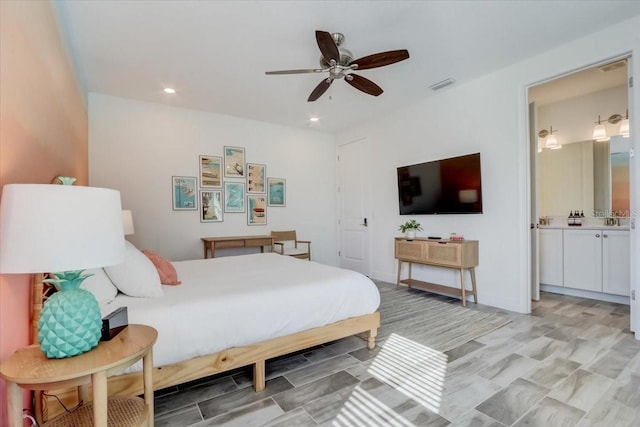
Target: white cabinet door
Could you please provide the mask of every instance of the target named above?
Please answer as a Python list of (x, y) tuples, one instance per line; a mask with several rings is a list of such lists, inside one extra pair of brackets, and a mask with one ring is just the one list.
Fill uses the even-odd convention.
[(602, 292), (602, 239), (600, 230), (563, 230), (564, 244), (563, 256), (564, 274), (564, 286), (574, 288), (599, 292)]
[(613, 294), (628, 296), (630, 295), (630, 237), (628, 231), (614, 230), (603, 230), (603, 238), (602, 242), (603, 250), (603, 292)]
[(539, 243), (540, 283), (548, 285), (563, 286), (563, 230), (559, 229), (545, 229), (541, 228), (539, 231)]

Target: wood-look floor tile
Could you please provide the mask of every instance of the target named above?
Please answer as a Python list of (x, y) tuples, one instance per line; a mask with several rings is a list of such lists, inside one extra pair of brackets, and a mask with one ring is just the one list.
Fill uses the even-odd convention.
[(640, 375), (629, 372), (624, 372), (615, 382), (614, 386), (610, 389), (610, 395), (612, 395), (613, 399), (625, 405), (638, 411), (640, 411)]
[(517, 420), (542, 399), (549, 391), (549, 389), (533, 383), (524, 379), (520, 378), (512, 383), (507, 387), (496, 393), (491, 397), (476, 407), (475, 409), (508, 426), (512, 424)]
[(494, 383), (505, 387), (519, 377), (523, 376), (535, 367), (539, 365), (540, 362), (530, 358), (516, 354), (510, 354), (510, 355), (479, 372), (478, 375), (489, 380)]
[(155, 413), (159, 415), (188, 405), (194, 404), (213, 397), (222, 395), (239, 389), (230, 377), (221, 377), (206, 383), (202, 383), (186, 389), (169, 394), (165, 394), (154, 399)]
[(557, 357), (546, 361), (530, 372), (525, 378), (545, 387), (551, 388), (572, 374), (581, 364)]
[[(285, 373), (312, 364), (301, 354), (297, 354), (290, 357), (267, 361), (265, 367), (265, 378), (268, 380), (281, 376)], [(253, 366), (247, 366), (246, 368), (231, 376), (240, 389), (241, 388), (252, 386), (253, 382)]]
[(504, 425), (500, 423), (488, 416), (474, 409), (468, 411), (461, 416), (453, 420), (450, 427), (504, 427)]
[(264, 427), (313, 427), (318, 426), (316, 422), (305, 410), (301, 408), (297, 408), (274, 419), (264, 425)]
[(528, 412), (519, 421), (514, 424), (514, 427), (523, 427), (527, 426), (538, 427), (568, 427), (575, 426), (585, 414), (585, 412), (564, 403), (548, 397), (546, 397)]
[(154, 419), (154, 425), (157, 427), (166, 427), (189, 426), (203, 420), (200, 412), (196, 404), (195, 403), (160, 415), (156, 415)]
[(598, 402), (598, 404), (588, 412), (578, 425), (580, 427), (637, 427), (640, 423), (640, 414), (636, 411), (614, 400), (609, 400), (605, 399)]
[(551, 392), (549, 396), (572, 406), (586, 411), (593, 407), (604, 395), (613, 383), (611, 379), (598, 374), (579, 369), (556, 386)]
[(278, 377), (266, 382), (266, 389), (260, 392), (255, 392), (252, 387), (247, 387), (209, 399), (199, 402), (198, 405), (202, 414), (205, 419), (214, 417), (239, 407), (263, 400), (275, 394), (280, 393), (293, 388), (293, 385), (288, 382), (284, 377)]
[(514, 352), (524, 356), (530, 357), (530, 358), (541, 361), (556, 355), (560, 352), (563, 351), (567, 344), (567, 342), (555, 340), (546, 336), (542, 336), (533, 340), (517, 349)]
[(608, 350), (592, 363), (587, 366), (587, 370), (606, 376), (613, 379), (617, 378), (633, 358), (628, 353), (624, 353), (614, 350)]
[(606, 351), (600, 346), (600, 344), (579, 338), (575, 338), (568, 342), (564, 348), (557, 352), (557, 356), (569, 360), (582, 364), (587, 364), (594, 361)]
[(301, 368), (288, 372), (285, 375), (288, 381), (296, 387), (316, 380), (320, 378), (325, 377), (336, 372), (341, 371), (359, 364), (360, 363), (357, 359), (346, 354), (344, 354), (316, 363), (310, 364)]
[(287, 412), (328, 394), (333, 393), (343, 388), (357, 384), (359, 381), (354, 377), (343, 371), (339, 372), (307, 384), (285, 391), (274, 396), (275, 401)]
[(450, 350), (445, 352), (446, 356), (447, 354), (448, 364), (454, 361), (475, 351), (476, 350), (485, 346), (486, 345), (480, 342), (473, 340), (462, 345)]
[(328, 359), (340, 355), (361, 349), (367, 348), (367, 342), (357, 336), (351, 336), (331, 343), (321, 347), (317, 348), (310, 352), (304, 352), (303, 354), (306, 359), (313, 363)]
[(453, 419), (462, 414), (472, 409), (493, 395), (501, 389), (500, 385), (495, 384), (490, 381), (476, 375), (473, 375), (463, 379), (459, 379), (455, 385), (449, 383), (445, 383), (445, 389), (440, 402), (439, 414), (449, 420)]
[(281, 416), (284, 412), (271, 398), (267, 398), (252, 404), (241, 407), (222, 414), (213, 418), (212, 417), (194, 425), (198, 427), (212, 426), (241, 427), (258, 427), (262, 426), (268, 422)]

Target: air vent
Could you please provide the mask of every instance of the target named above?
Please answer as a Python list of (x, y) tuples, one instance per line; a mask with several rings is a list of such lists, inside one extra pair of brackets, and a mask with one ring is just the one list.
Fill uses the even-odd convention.
[(430, 86), (431, 89), (435, 91), (443, 88), (450, 85), (455, 84), (456, 80), (452, 78), (447, 78)]
[(626, 59), (622, 59), (611, 63), (605, 64), (598, 67), (601, 71), (606, 72), (621, 68), (626, 66)]

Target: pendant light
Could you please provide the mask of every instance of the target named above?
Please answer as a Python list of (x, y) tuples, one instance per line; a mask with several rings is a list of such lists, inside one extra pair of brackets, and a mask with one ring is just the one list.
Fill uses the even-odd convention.
[(610, 138), (607, 137), (605, 126), (601, 123), (601, 119), (599, 114), (598, 119), (596, 126), (594, 127), (593, 134), (592, 138), (597, 141), (601, 142), (606, 141)]
[(562, 147), (558, 143), (556, 138), (553, 134), (554, 130), (553, 129), (551, 125), (549, 131), (543, 130), (539, 132), (539, 136), (543, 138), (547, 137), (546, 138), (545, 140), (545, 144), (544, 148), (553, 149), (559, 149)]
[(621, 120), (620, 125), (619, 132), (623, 137), (628, 138), (630, 135), (630, 131), (628, 115), (628, 111), (627, 109), (625, 118)]

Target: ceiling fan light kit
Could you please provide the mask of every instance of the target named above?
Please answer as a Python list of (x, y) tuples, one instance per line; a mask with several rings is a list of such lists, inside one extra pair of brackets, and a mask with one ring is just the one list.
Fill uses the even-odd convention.
[(268, 71), (264, 74), (271, 75), (317, 73), (327, 72), (328, 76), (321, 81), (313, 90), (308, 98), (308, 103), (316, 100), (326, 92), (335, 79), (343, 79), (354, 88), (373, 96), (378, 96), (383, 93), (383, 89), (370, 80), (352, 72), (356, 70), (364, 70), (389, 65), (410, 58), (407, 49), (382, 52), (370, 55), (354, 60), (351, 52), (341, 46), (345, 38), (342, 33), (331, 33), (317, 30), (316, 35), (316, 41), (321, 52), (320, 63), (321, 69), (307, 69)]

